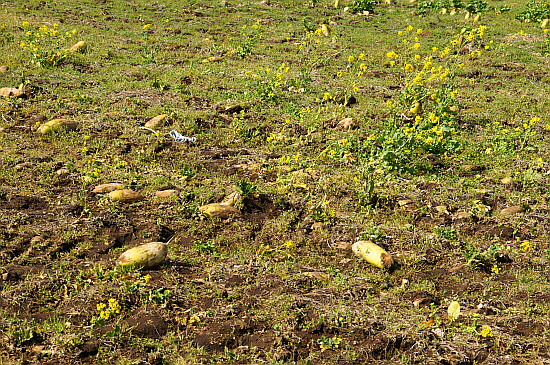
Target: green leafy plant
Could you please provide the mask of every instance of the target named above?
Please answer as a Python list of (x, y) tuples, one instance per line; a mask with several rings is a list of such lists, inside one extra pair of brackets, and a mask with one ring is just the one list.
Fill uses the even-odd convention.
[(210, 255), (219, 253), (219, 249), (218, 247), (213, 240), (204, 241), (198, 240), (194, 242), (193, 247), (194, 251), (198, 253)]
[(93, 325), (100, 326), (104, 326), (107, 320), (108, 320), (118, 313), (119, 315), (121, 311), (121, 307), (119, 303), (116, 299), (110, 298), (107, 303), (101, 302), (97, 304), (96, 308), (99, 313), (99, 316), (93, 317), (91, 321)]
[(366, 12), (373, 13), (375, 8), (377, 4), (377, 0), (354, 0), (351, 5), (350, 3), (349, 9), (350, 11), (355, 13), (359, 13)]
[(317, 342), (320, 346), (321, 350), (321, 352), (328, 350), (333, 350), (338, 349), (342, 341), (342, 338), (338, 337), (334, 337), (330, 338), (323, 336), (321, 338), (317, 340)]
[(13, 43), (15, 38), (15, 37), (13, 34), (6, 31), (7, 27), (7, 25), (5, 24), (1, 24), (0, 27), (0, 45), (11, 43)]
[(526, 23), (531, 22), (540, 22), (545, 19), (550, 18), (550, 3), (546, 2), (533, 1), (531, 0), (526, 4), (526, 8), (517, 15), (516, 14), (516, 19)]
[(477, 14), (485, 12), (488, 8), (488, 4), (487, 1), (481, 0), (471, 0), (464, 6), (465, 10), (469, 12), (471, 14)]
[(30, 63), (38, 67), (54, 67), (63, 64), (68, 58), (70, 54), (68, 40), (78, 33), (76, 29), (70, 32), (61, 33), (59, 24), (54, 24), (51, 28), (46, 25), (40, 26), (37, 30), (33, 30), (28, 22), (23, 22), (23, 28), (25, 31), (25, 38), (20, 44), (21, 48), (30, 55)]
[(258, 190), (258, 186), (255, 184), (245, 179), (238, 180), (235, 184), (239, 192), (243, 198), (245, 197), (249, 197), (254, 195), (257, 194)]

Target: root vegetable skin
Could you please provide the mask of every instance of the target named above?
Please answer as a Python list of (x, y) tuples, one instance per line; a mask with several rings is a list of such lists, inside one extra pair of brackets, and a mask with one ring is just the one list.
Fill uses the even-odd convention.
[(200, 207), (198, 211), (206, 217), (215, 217), (223, 219), (227, 219), (232, 215), (239, 216), (241, 215), (240, 211), (233, 207), (232, 206), (220, 203), (211, 203), (213, 204), (208, 204)]
[(50, 133), (54, 131), (63, 129), (68, 130), (75, 130), (77, 127), (77, 123), (71, 120), (65, 119), (54, 119), (42, 125), (37, 129), (36, 133), (43, 135)]
[(352, 250), (356, 255), (361, 257), (371, 264), (379, 268), (388, 268), (392, 266), (394, 262), (392, 257), (385, 250), (379, 246), (369, 241), (358, 241), (352, 245)]
[(135, 247), (126, 251), (120, 255), (116, 262), (117, 265), (122, 266), (128, 266), (133, 265), (145, 269), (150, 269), (156, 267), (164, 261), (167, 255), (168, 247), (166, 243), (160, 242), (152, 242)]
[(119, 190), (115, 190), (108, 193), (109, 198), (113, 201), (116, 201), (124, 203), (130, 203), (137, 202), (143, 200), (143, 199), (142, 195), (134, 191), (127, 189), (123, 189)]
[(82, 51), (86, 46), (86, 44), (84, 41), (80, 41), (78, 42), (72, 46), (69, 50), (70, 53), (74, 53)]

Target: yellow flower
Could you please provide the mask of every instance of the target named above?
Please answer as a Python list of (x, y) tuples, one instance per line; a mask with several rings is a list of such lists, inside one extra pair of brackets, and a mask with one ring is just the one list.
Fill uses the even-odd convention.
[(481, 331), (481, 336), (484, 337), (491, 337), (493, 336), (491, 327), (486, 325), (483, 325)]
[(525, 241), (521, 243), (520, 246), (525, 252), (529, 252), (532, 246), (532, 243), (528, 242), (529, 241)]
[(290, 240), (289, 240), (285, 242), (284, 245), (286, 248), (291, 249), (295, 247), (295, 245), (294, 241)]
[(407, 28), (408, 31), (413, 31), (414, 30), (414, 26), (413, 28), (410, 24)]
[(392, 59), (390, 60), (395, 60), (399, 57), (395, 52), (391, 51), (391, 52), (386, 53), (386, 57)]
[(406, 64), (404, 69), (407, 71), (413, 71), (413, 66), (410, 64)]
[(491, 270), (494, 274), (499, 274), (500, 270), (500, 269), (496, 264), (494, 265), (493, 266)]
[(420, 49), (421, 46), (420, 43), (415, 43), (413, 46), (414, 49), (416, 50)]
[(348, 62), (352, 63), (353, 62), (355, 61), (355, 57), (353, 56), (349, 56), (348, 58)]
[(149, 30), (152, 26), (152, 24), (147, 24), (143, 25), (143, 30)]
[(541, 118), (539, 117), (533, 117), (529, 122), (530, 125), (533, 126), (537, 125), (540, 122)]
[(416, 30), (416, 32), (419, 36), (420, 35), (423, 33), (423, 30), (419, 28), (419, 29)]
[(73, 29), (71, 33), (74, 35), (76, 35), (78, 31), (75, 29)]
[(30, 26), (30, 23), (26, 21), (25, 20), (22, 24), (23, 28), (24, 26), (25, 28)]
[(358, 59), (362, 61), (366, 60), (366, 55), (363, 53), (361, 53), (358, 57)]
[(342, 77), (343, 73), (342, 72), (338, 72), (336, 76), (338, 77)]

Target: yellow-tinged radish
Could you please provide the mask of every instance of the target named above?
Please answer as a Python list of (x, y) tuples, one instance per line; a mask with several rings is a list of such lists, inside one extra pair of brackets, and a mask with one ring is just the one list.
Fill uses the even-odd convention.
[(230, 205), (219, 203), (212, 203), (199, 207), (199, 212), (206, 217), (214, 217), (222, 219), (226, 219), (233, 215), (236, 216), (240, 216), (241, 214), (239, 210), (235, 208)]
[(329, 25), (323, 24), (321, 26), (321, 30), (322, 34), (326, 37), (329, 37), (330, 35), (330, 30), (328, 26)]
[(156, 198), (162, 199), (171, 197), (177, 195), (178, 191), (174, 189), (167, 189), (169, 190), (164, 190), (156, 191), (155, 194)]
[(23, 91), (16, 88), (6, 87), (2, 88), (0, 88), (0, 96), (9, 97), (13, 97), (17, 98), (18, 97), (22, 97), (25, 95)]
[(169, 115), (165, 114), (161, 114), (149, 120), (144, 126), (148, 128), (154, 129), (161, 126), (161, 125), (164, 120)]
[(394, 263), (393, 259), (384, 249), (370, 241), (358, 241), (352, 245), (352, 250), (356, 255), (361, 257), (371, 264), (377, 267), (382, 268), (390, 268)]
[(115, 190), (108, 193), (108, 197), (113, 201), (125, 203), (130, 203), (137, 202), (143, 200), (143, 199), (142, 195), (137, 192), (127, 189), (122, 189), (120, 190)]
[(42, 125), (38, 128), (36, 132), (43, 135), (56, 131), (61, 130), (75, 130), (77, 127), (77, 123), (71, 120), (65, 119), (54, 119)]
[(450, 322), (454, 322), (460, 315), (461, 311), (459, 302), (455, 301), (452, 301), (449, 305), (447, 312), (448, 313), (448, 317)]
[(167, 244), (162, 242), (153, 242), (141, 245), (128, 250), (121, 254), (115, 264), (122, 266), (128, 266), (133, 265), (140, 268), (146, 269), (150, 269), (162, 263), (167, 256), (168, 248)]
[(410, 108), (409, 113), (412, 114), (419, 114), (422, 110), (422, 105), (420, 101), (418, 101)]
[(116, 190), (120, 190), (124, 189), (124, 185), (119, 183), (106, 183), (98, 185), (92, 190), (92, 193), (101, 194), (105, 193), (109, 193)]
[(24, 84), (20, 84), (18, 88), (14, 88), (8, 87), (0, 88), (0, 96), (11, 97), (26, 97), (30, 92), (29, 88)]
[(80, 41), (78, 42), (72, 46), (69, 50), (70, 53), (74, 53), (79, 52), (85, 49), (86, 45), (87, 44), (83, 41)]

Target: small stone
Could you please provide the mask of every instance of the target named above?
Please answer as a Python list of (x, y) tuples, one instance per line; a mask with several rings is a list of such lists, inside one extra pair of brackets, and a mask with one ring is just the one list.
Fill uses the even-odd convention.
[(397, 203), (398, 205), (403, 207), (404, 206), (409, 205), (414, 203), (414, 201), (409, 199), (401, 199), (397, 201)]
[(500, 180), (501, 185), (502, 184), (507, 185), (513, 184), (514, 181), (513, 178), (509, 177), (505, 177)]
[(341, 250), (347, 250), (351, 249), (353, 243), (344, 241), (340, 241), (336, 243), (336, 247)]
[(21, 170), (26, 168), (34, 166), (33, 165), (33, 163), (29, 162), (23, 162), (16, 165), (14, 166), (15, 170)]
[(459, 211), (453, 216), (453, 220), (465, 220), (470, 218), (470, 213), (466, 211)]
[(321, 222), (316, 222), (312, 224), (311, 229), (313, 231), (319, 231), (323, 230), (327, 228), (327, 225)]
[(510, 206), (512, 207), (505, 208), (500, 211), (501, 214), (504, 215), (515, 215), (515, 214), (524, 212), (525, 210), (523, 207), (519, 206)]
[(59, 176), (63, 176), (68, 175), (70, 171), (66, 168), (61, 168), (55, 171), (55, 173)]
[(124, 189), (124, 185), (120, 183), (106, 183), (98, 185), (92, 190), (92, 193), (101, 194), (105, 193), (109, 193), (116, 190), (120, 190)]
[(483, 166), (471, 164), (467, 165), (463, 165), (461, 168), (463, 171), (468, 172), (479, 172), (484, 170)]
[(164, 198), (168, 198), (177, 194), (178, 192), (177, 190), (173, 189), (170, 189), (166, 190), (155, 191), (155, 196), (160, 199)]
[(9, 71), (9, 67), (6, 65), (1, 65), (0, 68), (0, 72), (3, 73)]
[(40, 244), (44, 242), (44, 238), (41, 236), (35, 236), (31, 238), (30, 243), (31, 245), (35, 245)]
[(341, 129), (347, 130), (352, 128), (354, 126), (355, 122), (353, 118), (349, 117), (342, 120), (336, 125), (336, 128)]
[(3, 281), (7, 281), (9, 277), (9, 273), (5, 272), (7, 273), (3, 273), (2, 275), (2, 279)]
[(439, 205), (441, 206), (435, 206), (434, 208), (438, 213), (445, 214), (450, 214), (448, 210), (448, 207), (444, 205)]

